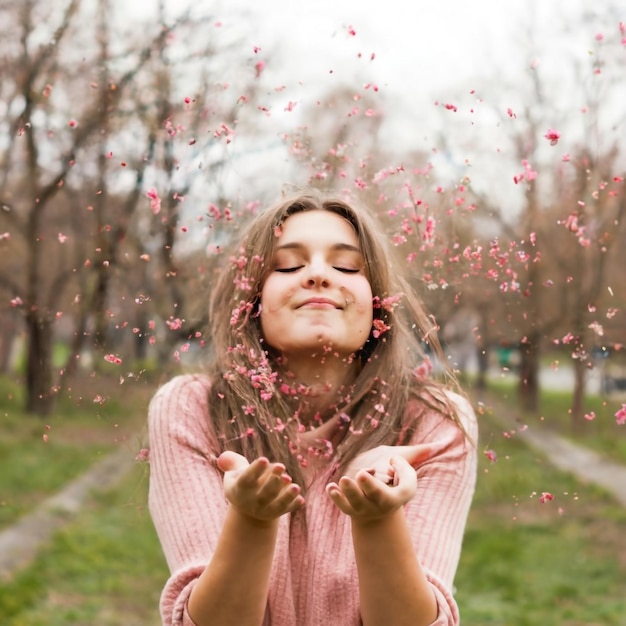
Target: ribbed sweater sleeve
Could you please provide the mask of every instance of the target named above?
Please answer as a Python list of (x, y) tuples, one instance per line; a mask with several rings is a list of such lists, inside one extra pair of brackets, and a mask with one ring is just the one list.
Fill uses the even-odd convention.
[(458, 608), (452, 594), (453, 582), (460, 556), (465, 526), (475, 487), (477, 466), (476, 442), (478, 434), (475, 414), (470, 404), (457, 394), (452, 394), (452, 399), (456, 405), (459, 417), (468, 436), (452, 421), (435, 412), (424, 414), (414, 438), (414, 444), (423, 453), (423, 461), (417, 464), (418, 487), (416, 495), (404, 508), (417, 556), (437, 597), (439, 614), (432, 626), (456, 626), (460, 623)]
[(162, 593), (160, 606), (162, 621), (165, 626), (194, 626), (186, 610), (187, 602), (195, 581), (205, 568), (213, 553), (220, 534), (227, 506), (223, 493), (221, 475), (210, 463), (209, 458), (217, 449), (215, 438), (209, 427), (207, 398), (210, 384), (206, 377), (186, 375), (174, 378), (157, 392), (150, 403), (148, 419), (150, 450), (150, 470), (149, 509), (171, 573)]

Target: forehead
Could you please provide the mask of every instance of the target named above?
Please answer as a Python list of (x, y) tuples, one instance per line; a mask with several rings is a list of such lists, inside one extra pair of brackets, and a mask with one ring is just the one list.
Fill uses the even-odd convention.
[(312, 210), (296, 213), (290, 216), (283, 222), (277, 243), (279, 248), (291, 242), (303, 243), (327, 244), (331, 246), (337, 244), (348, 244), (352, 246), (359, 247), (358, 237), (351, 223), (343, 217), (330, 211), (320, 210)]

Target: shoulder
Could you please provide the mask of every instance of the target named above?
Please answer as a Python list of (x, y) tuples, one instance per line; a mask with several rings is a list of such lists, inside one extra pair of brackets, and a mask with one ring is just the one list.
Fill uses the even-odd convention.
[[(442, 390), (439, 402), (433, 401), (427, 403), (418, 397), (410, 400), (407, 409), (407, 416), (409, 423), (413, 422), (414, 439), (419, 441), (440, 440), (446, 440), (449, 444), (458, 445), (462, 447), (475, 446), (478, 434), (476, 414), (470, 401), (461, 394), (448, 390)], [(441, 404), (441, 409), (436, 409), (433, 405)]]
[(150, 426), (170, 424), (174, 422), (184, 422), (188, 420), (198, 421), (198, 416), (208, 415), (209, 396), (211, 381), (208, 376), (200, 374), (187, 374), (174, 377), (158, 389), (150, 401), (148, 416)]
[(475, 442), (478, 434), (477, 420), (475, 411), (469, 399), (455, 392), (447, 391), (446, 395), (455, 411), (459, 423), (471, 440)]
[(211, 380), (207, 375), (201, 374), (185, 374), (176, 376), (161, 386), (152, 398), (152, 402), (169, 398), (183, 396), (195, 396), (199, 394), (207, 395), (211, 387)]

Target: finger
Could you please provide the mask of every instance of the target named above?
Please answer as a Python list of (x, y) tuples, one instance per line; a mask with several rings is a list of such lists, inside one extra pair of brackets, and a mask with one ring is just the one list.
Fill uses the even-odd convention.
[(390, 495), (388, 482), (384, 482), (366, 473), (358, 472), (356, 479), (356, 487), (362, 495), (364, 497), (378, 505), (383, 504), (387, 499), (388, 501)]
[[(345, 499), (351, 508), (357, 513), (361, 511), (373, 501), (378, 502), (379, 498), (376, 495), (376, 490), (386, 488), (383, 484), (366, 472), (358, 472), (356, 480), (349, 477), (342, 477), (339, 481), (339, 487)], [(372, 498), (368, 497), (362, 487), (366, 484), (372, 486), (371, 490)]]
[(367, 472), (370, 474), (377, 480), (385, 484), (392, 484), (394, 479), (395, 472), (392, 466), (390, 465), (387, 471), (376, 471), (375, 473)]
[(290, 513), (295, 511), (303, 507), (305, 503), (305, 499), (302, 495), (298, 495), (293, 501), (287, 508), (286, 513)]
[(295, 510), (304, 504), (304, 499), (301, 493), (301, 489), (298, 484), (293, 483), (285, 487), (284, 488), (268, 507), (280, 514), (294, 510)]
[(396, 446), (393, 451), (394, 456), (402, 457), (405, 460), (413, 467), (417, 466), (419, 462), (423, 460), (425, 453), (424, 447), (419, 445), (407, 445), (405, 446)]
[(326, 492), (329, 497), (334, 504), (345, 514), (350, 515), (354, 513), (353, 509), (343, 493), (340, 487), (335, 483), (329, 483), (326, 487)]
[(241, 486), (250, 488), (256, 486), (270, 465), (270, 463), (268, 459), (264, 457), (260, 457), (252, 462), (247, 468), (245, 468), (239, 477), (238, 481)]
[(414, 493), (417, 488), (417, 473), (407, 460), (401, 457), (395, 457), (390, 460), (395, 470), (394, 487), (392, 488)]
[(284, 472), (284, 467), (280, 464), (276, 464), (267, 468), (265, 472), (258, 481), (260, 485), (257, 494), (258, 501), (262, 505), (267, 505), (271, 503), (281, 491), (286, 486), (291, 484), (292, 480), (290, 476)]
[(250, 464), (245, 457), (232, 451), (224, 451), (217, 459), (217, 465), (223, 472), (244, 469)]

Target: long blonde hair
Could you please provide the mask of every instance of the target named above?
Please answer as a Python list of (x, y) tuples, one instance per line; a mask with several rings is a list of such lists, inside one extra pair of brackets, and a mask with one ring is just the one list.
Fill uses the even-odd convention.
[(324, 452), (333, 468), (340, 472), (361, 452), (379, 445), (401, 444), (410, 438), (421, 411), (406, 411), (412, 398), (422, 410), (439, 410), (458, 422), (454, 409), (443, 389), (456, 381), (450, 371), (445, 382), (423, 375), (428, 358), (426, 350), (441, 355), (433, 319), (428, 316), (421, 302), (402, 274), (401, 264), (396, 261), (382, 228), (367, 210), (313, 190), (286, 199), (258, 213), (247, 226), (234, 253), (213, 289), (210, 307), (210, 330), (214, 357), (209, 371), (213, 382), (209, 397), (210, 417), (224, 450), (234, 450), (251, 460), (261, 455), (284, 463), (293, 479), (302, 485), (302, 457), (297, 445), (299, 399), (286, 389), (276, 354), (263, 344), (258, 308), (262, 286), (270, 270), (278, 233), (285, 220), (295, 213), (316, 210), (330, 211), (347, 220), (355, 230), (365, 262), (365, 270), (372, 288), (374, 324), (368, 340), (356, 356), (361, 362), (360, 370), (341, 402), (331, 408), (333, 412), (340, 415), (343, 432), (340, 442)]

